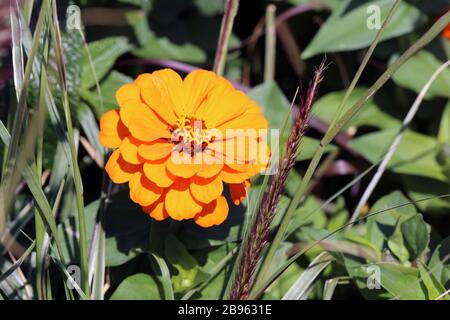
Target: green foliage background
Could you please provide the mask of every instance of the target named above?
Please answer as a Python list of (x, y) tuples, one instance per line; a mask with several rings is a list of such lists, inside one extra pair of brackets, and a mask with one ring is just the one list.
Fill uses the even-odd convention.
[[(296, 253), (318, 241), (279, 276), (263, 295), (262, 299), (282, 299), (293, 285), (304, 286), (303, 294), (289, 298), (332, 299), (364, 298), (372, 299), (448, 299), (444, 292), (450, 288), (450, 238), (450, 198), (439, 197), (450, 192), (450, 69), (445, 70), (433, 84), (381, 180), (362, 213), (368, 219), (348, 229), (343, 229), (372, 176), (373, 171), (324, 207), (324, 202), (385, 155), (415, 98), (435, 70), (450, 57), (450, 41), (440, 36), (411, 58), (344, 128), (325, 152), (331, 162), (314, 181), (314, 186), (302, 206), (297, 209), (271, 267), (274, 271)], [(77, 134), (90, 143), (91, 151), (80, 143), (78, 159), (82, 175), (88, 243), (94, 238), (102, 186), (102, 161), (106, 152), (98, 142), (98, 120), (105, 111), (118, 107), (114, 97), (115, 90), (141, 73), (169, 66), (178, 68), (181, 73), (194, 67), (212, 69), (224, 2), (220, 0), (122, 0), (114, 1), (86, 0), (72, 2), (82, 8), (86, 46), (78, 32), (62, 30), (70, 108)], [(250, 36), (264, 14), (267, 1), (241, 1), (231, 38), (225, 76), (241, 86), (263, 108), (272, 128), (281, 128), (297, 86), (306, 87), (316, 67), (324, 57), (330, 62), (314, 108), (311, 127), (301, 145), (296, 168), (291, 174), (272, 227), (274, 231), (320, 141), (376, 32), (366, 27), (366, 7), (371, 4), (379, 5), (384, 18), (394, 2), (389, 0), (323, 0), (319, 9), (295, 15), (284, 23), (291, 37), (287, 40), (278, 38), (274, 81), (264, 81), (264, 36), (253, 40)], [(108, 277), (105, 299), (225, 299), (237, 247), (242, 237), (248, 203), (231, 210), (228, 220), (222, 226), (202, 229), (189, 222), (153, 222), (130, 201), (126, 188), (115, 186), (104, 218), (105, 240), (105, 267)], [(344, 108), (348, 109), (363, 95), (371, 84), (450, 7), (449, 0), (427, 1), (402, 1), (360, 80)], [(80, 258), (76, 230), (75, 187), (65, 174), (69, 165), (55, 121), (47, 119), (44, 137), (44, 168), (52, 172), (45, 195), (53, 205), (60, 184), (65, 188), (57, 218), (63, 256), (66, 265), (77, 264)], [(26, 189), (16, 197), (7, 225), (24, 247), (31, 245), (28, 238), (19, 235), (22, 229), (33, 239), (32, 217), (29, 205), (33, 198)], [(27, 298), (19, 280), (2, 276), (14, 266), (5, 254), (0, 257), (0, 296), (4, 298)], [(368, 265), (381, 269), (381, 289), (367, 289)], [(57, 281), (64, 278), (60, 273), (49, 272), (47, 277), (55, 298), (64, 298), (63, 288)], [(312, 1), (276, 1), (278, 16)], [(63, 113), (60, 83), (49, 77), (57, 109)], [(34, 77), (30, 90), (30, 106), (36, 105), (40, 81)], [(248, 202), (253, 201), (260, 190), (261, 179), (255, 179)], [(64, 13), (67, 1), (58, 2), (59, 10)], [(320, 261), (322, 268), (311, 268), (311, 261)], [(101, 19), (95, 19), (96, 10), (105, 10)], [(57, 269), (58, 264), (49, 259), (50, 268)], [(29, 283), (35, 292), (36, 284), (32, 276)], [(404, 205), (425, 198), (433, 199)]]

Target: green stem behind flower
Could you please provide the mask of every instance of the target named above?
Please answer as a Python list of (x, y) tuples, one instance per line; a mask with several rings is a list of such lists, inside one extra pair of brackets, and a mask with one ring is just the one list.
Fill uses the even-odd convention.
[(235, 17), (237, 13), (239, 2), (239, 0), (227, 0), (225, 7), (224, 15), (222, 21), (220, 33), (214, 63), (214, 70), (218, 76), (222, 76), (224, 72), (225, 63), (227, 55), (228, 45), (229, 40), (231, 33)]

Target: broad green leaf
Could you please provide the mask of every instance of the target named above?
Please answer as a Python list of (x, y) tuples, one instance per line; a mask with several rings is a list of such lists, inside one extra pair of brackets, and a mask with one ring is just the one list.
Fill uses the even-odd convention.
[[(242, 205), (236, 206), (231, 204), (230, 200), (228, 200), (230, 204), (228, 217), (221, 225), (208, 228), (199, 227), (198, 225), (193, 222), (189, 222), (182, 225), (180, 232), (177, 234), (177, 238), (182, 242), (187, 249), (197, 249), (195, 250), (222, 245), (226, 243), (240, 241), (243, 235), (242, 225), (243, 225), (247, 212), (246, 208)], [(250, 198), (255, 197), (251, 194), (257, 189), (252, 187), (251, 190)]]
[(427, 226), (423, 219), (422, 214), (417, 214), (408, 219), (401, 224), (401, 229), (404, 240), (405, 247), (408, 249), (409, 253), (410, 259), (413, 260), (417, 259), (423, 252), (427, 248), (429, 241), (429, 234)]
[(191, 43), (177, 44), (171, 41), (166, 37), (158, 37), (149, 28), (146, 15), (141, 11), (132, 11), (127, 14), (127, 18), (128, 22), (133, 28), (137, 37), (141, 47), (133, 50), (133, 54), (141, 58), (154, 59), (165, 59), (181, 61), (191, 63), (204, 63), (207, 57), (204, 51), (199, 47)]
[[(286, 118), (290, 110), (290, 104), (284, 95), (281, 90), (275, 82), (268, 82), (259, 85), (253, 88), (249, 91), (248, 96), (259, 104), (263, 110), (264, 114), (268, 120), (270, 129), (282, 129)], [(285, 130), (285, 136), (288, 136), (290, 131), (291, 125), (291, 121), (289, 121), (288, 125)]]
[(431, 198), (431, 199), (424, 201), (417, 202), (417, 206), (422, 212), (426, 212), (432, 214), (444, 215), (448, 213), (450, 209), (450, 198), (432, 198), (441, 195), (448, 194), (449, 192), (449, 185), (448, 181), (440, 181), (433, 179), (423, 177), (408, 175), (402, 175), (401, 179), (409, 196), (414, 202), (422, 199)]
[(287, 234), (294, 232), (302, 233), (303, 228), (299, 229), (300, 226), (310, 226), (316, 228), (324, 228), (327, 222), (327, 218), (325, 213), (322, 209), (318, 210), (320, 208), (320, 204), (314, 196), (309, 196), (302, 205), (298, 209), (295, 213), (292, 219), (288, 228)]
[[(444, 286), (439, 282), (426, 266), (421, 263), (418, 263), (418, 268), (422, 282), (426, 288), (427, 292), (427, 299), (430, 300), (434, 300), (442, 295), (446, 290)], [(448, 299), (448, 294), (443, 296), (443, 298)]]
[[(410, 130), (406, 130), (397, 150), (388, 165), (388, 169), (398, 173), (408, 174), (427, 177), (443, 181), (448, 181), (436, 159), (436, 157), (439, 147), (437, 140), (431, 137)], [(367, 134), (350, 141), (350, 146), (358, 151), (368, 160), (372, 163), (376, 162), (384, 156), (398, 131), (395, 129), (389, 129)]]
[[(373, 100), (369, 100), (365, 105), (349, 122), (344, 128), (345, 129), (351, 126), (360, 126), (364, 125), (376, 127), (382, 129), (386, 129), (394, 127), (399, 127), (400, 121), (391, 116), (380, 109)], [(313, 114), (320, 119), (328, 123), (331, 123), (333, 118), (334, 117), (339, 106), (345, 95), (345, 91), (338, 91), (329, 93), (318, 99), (314, 106)], [(342, 115), (362, 97), (366, 92), (368, 88), (360, 87), (356, 87), (348, 99), (346, 104), (342, 110)]]
[(97, 89), (95, 87), (90, 90), (86, 89), (81, 89), (80, 93), (83, 98), (92, 106), (96, 114), (97, 118), (101, 118), (102, 114), (109, 110), (116, 109), (119, 107), (117, 102), (115, 98), (115, 94), (118, 89), (123, 85), (127, 83), (132, 83), (133, 79), (117, 71), (113, 70), (105, 79), (101, 81), (100, 86), (100, 91), (103, 104), (103, 109), (98, 93)]
[(130, 260), (139, 254), (148, 246), (151, 218), (143, 212), (141, 208), (130, 200), (128, 192), (124, 191), (117, 194), (111, 197), (105, 217), (106, 247), (106, 266), (118, 266)]
[(381, 250), (386, 248), (388, 239), (394, 234), (397, 224), (417, 214), (415, 207), (413, 205), (409, 206), (404, 206), (386, 211), (382, 211), (393, 207), (410, 202), (401, 192), (395, 191), (379, 199), (372, 207), (369, 212), (369, 215), (378, 212), (382, 212), (371, 216), (367, 220), (367, 239), (369, 240)]
[(428, 265), (430, 271), (438, 281), (439, 281), (444, 285), (446, 289), (450, 289), (450, 237), (447, 237), (436, 247), (432, 255)]
[(208, 16), (212, 16), (220, 14), (222, 14), (224, 10), (224, 2), (222, 1), (199, 0), (198, 0), (194, 0), (196, 6), (204, 15)]
[(174, 292), (182, 292), (190, 288), (201, 281), (206, 279), (207, 275), (206, 273), (202, 271), (196, 259), (188, 252), (183, 244), (173, 235), (169, 234), (165, 240), (165, 254), (168, 260), (179, 273), (172, 276)]
[(405, 246), (404, 239), (401, 228), (402, 224), (399, 223), (398, 222), (394, 232), (389, 238), (387, 244), (390, 251), (397, 257), (399, 261), (403, 264), (409, 261), (410, 255), (408, 250)]
[(138, 273), (129, 277), (122, 281), (116, 290), (115, 290), (110, 299), (113, 300), (160, 300), (161, 298), (160, 290), (157, 283), (154, 278), (147, 274), (142, 273)]
[(86, 48), (83, 49), (81, 59), (81, 88), (90, 88), (95, 84), (96, 80), (101, 81), (103, 78), (113, 66), (117, 58), (131, 49), (132, 47), (129, 43), (127, 37), (109, 37), (94, 41), (88, 44), (89, 52), (92, 59), (92, 66), (94, 67), (96, 78), (95, 77), (91, 67), (91, 64), (88, 53)]
[[(399, 85), (419, 93), (434, 73), (444, 62), (440, 61), (431, 53), (425, 50), (422, 50), (409, 59), (393, 76), (393, 80)], [(450, 97), (450, 69), (446, 68), (436, 79), (425, 95), (425, 99), (430, 99), (436, 97)], [(391, 65), (395, 61), (397, 57), (393, 57), (390, 62)]]
[[(201, 299), (210, 299), (214, 300), (223, 299), (226, 287), (227, 287), (231, 270), (231, 266), (235, 259), (231, 259), (225, 261), (224, 267), (211, 279), (210, 279), (205, 287), (201, 289), (197, 295)], [(212, 247), (193, 252), (193, 256), (199, 261), (201, 261), (202, 269), (211, 274), (213, 273), (215, 267), (221, 263), (224, 263), (222, 259), (227, 259), (231, 251), (235, 248), (235, 244), (226, 244), (216, 247)]]
[(148, 41), (145, 47), (140, 48), (133, 50), (133, 54), (137, 56), (142, 58), (153, 59), (168, 59), (198, 64), (206, 62), (206, 54), (198, 47), (194, 45), (189, 43), (180, 45), (172, 43), (168, 38), (163, 38), (151, 37)]
[[(387, 16), (389, 11), (393, 4), (393, 0), (361, 1), (342, 1), (340, 6), (334, 10), (332, 14), (321, 28), (302, 55), (304, 60), (320, 53), (329, 52), (346, 51), (364, 48), (370, 45), (378, 32), (378, 28), (368, 28), (372, 25), (373, 17), (372, 12), (368, 11), (368, 6), (371, 5), (377, 6), (380, 10), (380, 24), (384, 21)], [(410, 32), (422, 24), (424, 17), (418, 9), (408, 3), (402, 2), (381, 36), (381, 40), (391, 39)]]
[[(341, 4), (342, 0), (324, 0), (320, 2), (322, 2), (334, 10), (336, 8)], [(309, 0), (287, 0), (287, 2), (293, 5), (301, 5), (306, 4), (312, 2)]]
[(378, 269), (376, 264), (367, 264), (364, 259), (349, 255), (344, 255), (344, 265), (351, 279), (355, 284), (358, 288), (362, 295), (367, 299), (387, 299), (392, 298), (392, 294), (385, 290), (381, 285), (381, 279), (377, 277), (379, 276)]
[(423, 300), (427, 299), (427, 293), (422, 285), (418, 270), (415, 268), (407, 267), (389, 263), (381, 263), (376, 265), (380, 270), (380, 275), (381, 285), (394, 296), (394, 299), (405, 300)]
[(338, 198), (335, 205), (335, 209), (333, 215), (329, 220), (328, 222), (327, 229), (330, 231), (335, 231), (342, 227), (348, 221), (349, 215), (348, 211), (346, 209), (346, 205), (344, 200), (341, 196), (340, 198)]

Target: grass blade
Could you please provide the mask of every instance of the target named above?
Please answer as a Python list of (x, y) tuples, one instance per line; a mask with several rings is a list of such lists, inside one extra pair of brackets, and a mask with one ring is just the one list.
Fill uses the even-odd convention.
[(322, 252), (317, 256), (313, 260), (306, 269), (286, 293), (281, 300), (301, 300), (306, 298), (306, 294), (314, 281), (327, 266), (334, 260), (331, 255), (327, 252)]

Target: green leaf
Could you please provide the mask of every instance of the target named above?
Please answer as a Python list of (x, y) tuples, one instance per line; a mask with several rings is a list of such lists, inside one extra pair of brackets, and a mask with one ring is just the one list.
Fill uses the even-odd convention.
[[(429, 270), (426, 266), (421, 263), (418, 263), (418, 267), (421, 279), (427, 291), (427, 299), (430, 300), (434, 300), (439, 297), (446, 291), (445, 287), (439, 282)], [(445, 299), (448, 299), (448, 294), (446, 294), (445, 296), (444, 294)]]
[(91, 65), (87, 49), (85, 47), (82, 52), (81, 63), (81, 88), (91, 88), (96, 82), (96, 78), (99, 82), (104, 77), (113, 66), (117, 58), (128, 51), (133, 47), (129, 43), (127, 37), (109, 37), (94, 41), (88, 44), (89, 53), (92, 60), (92, 65), (94, 68), (96, 77), (95, 78)]
[[(397, 127), (400, 125), (400, 121), (399, 121), (383, 111), (377, 106), (373, 100), (369, 100), (365, 105), (349, 122), (344, 128), (345, 129), (352, 126), (360, 126), (364, 125), (376, 127), (382, 129)], [(318, 99), (314, 106), (313, 114), (320, 119), (328, 123), (331, 123), (336, 111), (344, 97), (346, 91), (335, 91), (327, 94)], [(356, 87), (352, 92), (342, 110), (342, 115), (361, 98), (366, 92), (368, 88), (360, 87)]]
[(90, 90), (86, 89), (81, 89), (80, 92), (82, 98), (86, 100), (93, 108), (96, 114), (97, 118), (100, 118), (105, 112), (110, 110), (119, 108), (118, 104), (115, 98), (115, 93), (122, 85), (133, 82), (133, 79), (117, 71), (114, 70), (108, 74), (108, 75), (105, 79), (101, 81), (100, 85), (100, 89), (101, 97), (103, 104), (103, 109), (96, 87)]
[(444, 285), (446, 289), (450, 289), (450, 237), (447, 237), (437, 246), (432, 255), (428, 265), (429, 266), (429, 270), (433, 273), (434, 277)]
[(141, 11), (132, 11), (127, 14), (127, 18), (128, 22), (133, 28), (137, 37), (141, 47), (133, 50), (133, 54), (141, 58), (154, 59), (165, 59), (181, 61), (189, 63), (203, 63), (206, 61), (207, 57), (204, 51), (199, 47), (190, 43), (176, 44), (172, 42), (166, 37), (157, 37), (149, 28), (146, 15)]
[(389, 238), (387, 244), (391, 252), (398, 258), (401, 263), (405, 263), (409, 261), (410, 255), (408, 249), (405, 247), (404, 240), (401, 229), (401, 224), (399, 223), (398, 222), (394, 232)]
[[(369, 29), (368, 24), (372, 15), (367, 13), (368, 5), (375, 5), (379, 7), (381, 15), (380, 22), (384, 21), (393, 3), (393, 0), (363, 1), (353, 1), (349, 0), (342, 1), (340, 6), (334, 10), (332, 14), (321, 28), (302, 55), (304, 60), (320, 53), (328, 52), (347, 51), (364, 48), (370, 45), (375, 37), (379, 29)], [(424, 22), (424, 17), (418, 9), (404, 1), (400, 5), (381, 36), (381, 40), (391, 39), (410, 32), (419, 26)]]
[[(381, 288), (381, 279), (377, 279), (377, 264), (366, 264), (364, 260), (360, 258), (350, 255), (344, 255), (344, 264), (347, 271), (352, 280), (356, 285), (363, 296), (367, 299), (387, 299), (392, 298), (392, 294), (385, 290), (384, 291), (382, 286)], [(378, 283), (380, 287), (378, 290), (377, 287), (369, 289), (368, 283), (375, 285)], [(368, 278), (371, 276), (376, 278)]]
[(202, 280), (206, 280), (207, 274), (202, 271), (197, 261), (186, 249), (182, 243), (171, 234), (169, 234), (165, 240), (165, 254), (168, 260), (178, 272), (178, 274), (172, 276), (174, 292), (182, 292), (189, 289)]
[[(394, 234), (397, 224), (417, 214), (415, 207), (412, 205), (410, 206), (405, 206), (382, 212), (378, 214), (370, 216), (367, 221), (367, 239), (375, 245), (381, 250), (386, 249), (388, 239)], [(372, 207), (369, 212), (369, 215), (378, 212), (410, 202), (400, 191), (395, 191), (379, 199)]]
[[(248, 94), (249, 97), (254, 100), (261, 106), (266, 117), (268, 119), (270, 128), (275, 129), (282, 129), (287, 115), (290, 110), (290, 104), (279, 87), (275, 82), (271, 81), (256, 86), (249, 91)], [(287, 127), (285, 131), (288, 136), (291, 127)]]
[(115, 290), (110, 299), (113, 300), (160, 300), (161, 298), (160, 291), (157, 283), (154, 278), (146, 274), (142, 273), (138, 273), (129, 277), (122, 281), (116, 290)]
[(326, 228), (330, 231), (335, 231), (344, 226), (347, 221), (348, 221), (349, 215), (348, 211), (346, 209), (346, 205), (344, 200), (342, 197), (338, 198), (335, 205), (335, 209), (333, 215), (330, 219)]
[(108, 205), (108, 210), (105, 215), (106, 249), (106, 266), (118, 266), (132, 259), (142, 252), (142, 250), (147, 248), (148, 244), (149, 235), (151, 220), (149, 216), (143, 213), (141, 207), (132, 202), (129, 197), (128, 191), (124, 191), (112, 196)]
[(377, 265), (380, 268), (381, 284), (384, 288), (394, 296), (394, 299), (407, 300), (423, 300), (427, 299), (427, 294), (426, 289), (423, 288), (418, 270), (415, 268), (408, 267), (387, 263), (381, 263)]
[[(393, 76), (393, 80), (399, 85), (419, 93), (432, 76), (433, 74), (444, 62), (440, 61), (430, 52), (422, 50), (410, 58)], [(436, 79), (425, 95), (425, 99), (430, 99), (436, 97), (450, 97), (450, 69), (446, 68)], [(390, 65), (397, 59), (395, 55), (390, 61)]]
[[(403, 175), (401, 178), (409, 196), (413, 201), (417, 201), (421, 199), (430, 198), (449, 193), (449, 185), (448, 181), (440, 181), (428, 178), (409, 175)], [(433, 198), (426, 201), (417, 202), (417, 206), (422, 212), (426, 212), (430, 214), (436, 214), (443, 215), (448, 214), (450, 207), (450, 198)]]
[[(429, 136), (423, 135), (410, 130), (406, 130), (397, 150), (388, 165), (389, 169), (398, 173), (409, 174), (427, 177), (443, 181), (449, 181), (436, 159), (439, 148), (437, 140)], [(395, 129), (389, 129), (367, 134), (350, 141), (350, 146), (358, 151), (368, 160), (372, 163), (379, 161), (385, 154), (398, 131)]]
[(413, 260), (417, 259), (424, 251), (427, 247), (429, 242), (429, 235), (427, 226), (423, 219), (422, 214), (417, 214), (403, 222), (401, 225), (401, 229), (404, 240), (405, 247), (408, 249), (409, 253), (410, 259)]

